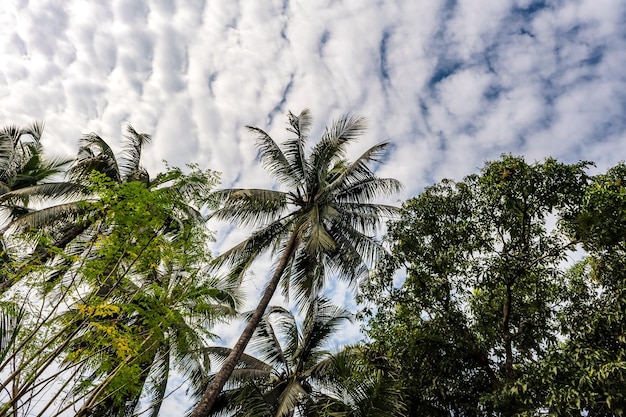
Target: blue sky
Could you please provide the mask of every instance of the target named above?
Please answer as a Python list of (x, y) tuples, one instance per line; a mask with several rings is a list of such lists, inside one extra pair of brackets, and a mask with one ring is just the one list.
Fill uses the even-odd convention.
[[(503, 153), (523, 155), (530, 161), (550, 156), (566, 162), (593, 160), (601, 170), (624, 159), (626, 144), (626, 5), (623, 0), (431, 0), (350, 0), (200, 1), (146, 0), (97, 2), (84, 0), (5, 0), (0, 16), (0, 124), (26, 124), (36, 120), (46, 122), (44, 144), (50, 153), (73, 155), (79, 136), (92, 130), (119, 147), (126, 123), (154, 137), (144, 156), (144, 164), (153, 173), (163, 168), (162, 159), (178, 167), (191, 162), (222, 172), (223, 187), (269, 187), (273, 185), (257, 160), (253, 136), (246, 132), (245, 125), (261, 126), (279, 141), (285, 137), (286, 112), (310, 108), (316, 121), (315, 133), (341, 114), (354, 113), (368, 117), (370, 128), (353, 155), (380, 141), (390, 139), (394, 148), (378, 174), (400, 179), (406, 187), (394, 202), (416, 195), (423, 187), (446, 177), (461, 178)], [(216, 253), (237, 242), (247, 231), (230, 229), (225, 224), (210, 224), (217, 234)], [(248, 285), (251, 294), (263, 284), (270, 260), (259, 261)], [(350, 299), (350, 291), (340, 286), (331, 294), (338, 299)], [(228, 341), (238, 330), (232, 327), (219, 329)]]

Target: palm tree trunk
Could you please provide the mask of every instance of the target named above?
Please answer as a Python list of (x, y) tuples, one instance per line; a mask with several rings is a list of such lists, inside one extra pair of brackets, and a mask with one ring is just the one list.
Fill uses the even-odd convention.
[(298, 245), (298, 233), (294, 230), (291, 235), (286, 247), (273, 275), (263, 293), (258, 305), (246, 325), (240, 337), (229, 354), (224, 363), (212, 381), (193, 411), (189, 417), (208, 417), (211, 410), (225, 384), (230, 377), (255, 331), (278, 286), (280, 279), (289, 261), (292, 257), (296, 250)]

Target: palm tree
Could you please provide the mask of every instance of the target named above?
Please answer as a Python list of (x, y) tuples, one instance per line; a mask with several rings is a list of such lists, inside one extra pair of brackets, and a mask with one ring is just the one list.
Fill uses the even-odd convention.
[[(180, 169), (172, 168), (152, 179), (140, 163), (143, 146), (149, 142), (151, 136), (138, 133), (129, 125), (127, 143), (121, 157), (117, 158), (106, 142), (94, 133), (82, 137), (76, 164), (70, 169), (69, 176), (73, 181), (89, 185), (94, 172), (104, 176), (114, 184), (142, 183), (147, 193), (157, 198), (160, 194), (173, 203), (154, 213), (153, 218), (161, 218), (162, 226), (153, 232), (166, 237), (166, 241), (184, 249), (185, 258), (173, 264), (167, 258), (156, 256), (154, 263), (160, 269), (135, 271), (138, 277), (121, 285), (107, 283), (95, 289), (91, 295), (127, 305), (125, 315), (117, 319), (136, 334), (141, 334), (146, 347), (137, 359), (141, 374), (135, 395), (127, 396), (123, 405), (100, 400), (108, 388), (102, 383), (87, 400), (80, 411), (86, 415), (121, 416), (132, 414), (138, 403), (141, 394), (148, 396), (150, 415), (157, 416), (164, 397), (169, 373), (173, 366), (192, 380), (202, 375), (206, 364), (203, 356), (197, 353), (206, 342), (217, 337), (208, 331), (216, 321), (221, 321), (232, 315), (236, 306), (238, 281), (234, 280), (220, 280), (209, 277), (205, 268), (210, 259), (204, 248), (209, 237), (203, 233), (205, 219), (199, 210), (210, 202), (209, 192), (218, 180), (212, 171), (201, 172), (193, 165), (191, 174), (183, 175)], [(68, 223), (62, 236), (63, 242), (69, 243), (73, 239), (91, 239), (94, 230), (110, 234), (109, 219), (100, 218), (100, 210), (84, 210), (85, 205), (79, 205), (82, 222)], [(93, 375), (113, 381), (107, 373), (98, 370), (102, 363), (95, 360)], [(156, 205), (151, 203), (149, 209), (155, 210)], [(98, 189), (92, 194), (98, 199)], [(137, 312), (131, 315), (128, 310)]]
[[(75, 187), (71, 183), (54, 181), (55, 177), (62, 173), (64, 169), (72, 160), (68, 158), (49, 158), (45, 156), (40, 140), (43, 133), (43, 124), (34, 122), (31, 126), (24, 128), (13, 126), (7, 126), (0, 129), (0, 212), (4, 217), (4, 222), (9, 223), (37, 210), (30, 205), (33, 201), (38, 202), (53, 201), (75, 191)], [(1, 247), (0, 260), (2, 267), (0, 282), (0, 293), (12, 286), (15, 281), (15, 269), (13, 264), (14, 260), (10, 253), (10, 234), (5, 226), (0, 233), (0, 243)]]
[(63, 172), (64, 168), (73, 161), (69, 158), (47, 158), (44, 154), (42, 145), (40, 141), (43, 134), (43, 124), (34, 122), (31, 126), (24, 128), (19, 128), (15, 126), (7, 126), (0, 129), (0, 196), (4, 197), (8, 192), (19, 198), (12, 199), (0, 198), (0, 209), (5, 210), (9, 221), (32, 211), (28, 206), (29, 200), (34, 197), (41, 199), (47, 198), (51, 199), (58, 198), (66, 194), (71, 187), (69, 183), (53, 181), (54, 177)]
[[(89, 191), (90, 176), (94, 172), (101, 173), (114, 182), (120, 183), (138, 180), (155, 187), (161, 184), (150, 184), (149, 175), (140, 163), (143, 146), (150, 141), (150, 135), (137, 133), (129, 124), (127, 128), (129, 135), (125, 137), (127, 142), (121, 155), (117, 157), (111, 147), (100, 137), (94, 132), (81, 137), (76, 160), (67, 173), (68, 178), (70, 183), (75, 185), (79, 191), (71, 197), (79, 197), (72, 201), (43, 208), (32, 212), (14, 222), (11, 226), (19, 230), (24, 230), (36, 228), (45, 228), (54, 232), (53, 245), (58, 248), (63, 249), (93, 225), (96, 219), (83, 218), (82, 222), (76, 223), (77, 217), (85, 215), (84, 201), (96, 197)], [(41, 254), (41, 264), (51, 257), (50, 251), (45, 251)], [(4, 198), (8, 199), (18, 197), (10, 193)]]
[[(184, 183), (176, 181), (183, 176), (181, 170), (172, 168), (152, 179), (140, 163), (143, 147), (150, 142), (150, 135), (137, 132), (130, 124), (127, 128), (126, 143), (120, 156), (117, 156), (108, 143), (95, 133), (86, 134), (81, 138), (76, 160), (67, 172), (68, 180), (65, 184), (65, 188), (57, 187), (58, 192), (56, 196), (60, 198), (64, 196), (71, 201), (52, 205), (28, 212), (11, 222), (7, 228), (19, 232), (34, 230), (47, 233), (46, 245), (38, 243), (35, 250), (30, 256), (28, 265), (40, 265), (53, 260), (55, 252), (73, 247), (74, 252), (80, 251), (80, 244), (76, 248), (76, 243), (82, 240), (88, 240), (98, 228), (104, 227), (96, 212), (90, 211), (85, 203), (98, 198), (94, 193), (91, 176), (97, 172), (117, 184), (139, 181), (151, 190), (166, 188), (179, 195), (180, 199), (191, 203), (172, 213), (172, 225), (184, 219), (202, 223), (205, 219), (197, 208), (209, 203), (208, 194), (217, 181), (217, 176), (209, 171), (202, 172), (194, 168), (193, 175), (187, 175)], [(22, 191), (13, 191), (0, 196), (0, 200), (9, 204), (14, 204), (16, 200), (22, 198)], [(35, 238), (40, 237), (41, 233), (36, 233)]]
[[(334, 356), (324, 348), (330, 337), (344, 322), (351, 319), (351, 315), (346, 309), (332, 305), (326, 298), (318, 297), (309, 304), (300, 329), (293, 314), (281, 307), (273, 307), (264, 315), (257, 328), (251, 343), (259, 358), (244, 354), (212, 411), (211, 415), (229, 415), (235, 417), (269, 416), (278, 417), (331, 415), (335, 413), (350, 416), (399, 415), (403, 411), (402, 402), (397, 383), (378, 374), (374, 367), (367, 363), (358, 347), (349, 347)], [(217, 347), (208, 349), (212, 356), (224, 360), (231, 349)]]
[(389, 146), (389, 142), (383, 142), (368, 149), (352, 163), (345, 159), (347, 146), (358, 139), (365, 129), (364, 119), (350, 116), (342, 117), (326, 129), (320, 141), (306, 154), (306, 145), (312, 122), (309, 110), (305, 110), (298, 116), (289, 113), (289, 131), (296, 136), (279, 146), (265, 131), (252, 127), (248, 128), (257, 135), (261, 161), (270, 174), (288, 190), (244, 189), (223, 190), (216, 194), (224, 204), (212, 217), (247, 226), (252, 225), (260, 226), (251, 236), (218, 258), (218, 265), (230, 264), (235, 274), (242, 274), (257, 256), (269, 250), (278, 257), (274, 272), (257, 306), (235, 346), (192, 413), (192, 417), (206, 416), (209, 412), (244, 351), (282, 278), (284, 292), (288, 295), (291, 285), (295, 288), (296, 299), (301, 302), (319, 295), (326, 275), (331, 272), (353, 283), (368, 272), (368, 266), (378, 255), (383, 248), (373, 236), (382, 219), (395, 213), (396, 207), (371, 203), (373, 198), (392, 194), (400, 189), (400, 183), (394, 179), (378, 178), (368, 165), (372, 162), (380, 162)]
[[(33, 180), (43, 176), (36, 171), (30, 175), (11, 174), (15, 169), (7, 170), (8, 186), (15, 183), (31, 185), (27, 187), (2, 187), (4, 191), (0, 197), (0, 204), (11, 209), (13, 214), (8, 225), (4, 228), (5, 233), (19, 236), (16, 246), (23, 247), (24, 232), (39, 230), (31, 238), (34, 242), (35, 249), (28, 257), (27, 266), (41, 265), (51, 260), (58, 249), (63, 250), (92, 228), (97, 223), (97, 219), (85, 215), (87, 211), (84, 202), (95, 197), (89, 190), (89, 179), (92, 172), (100, 172), (113, 181), (120, 183), (138, 178), (146, 179), (148, 173), (140, 166), (141, 148), (150, 141), (150, 136), (137, 133), (132, 127), (128, 126), (129, 135), (122, 156), (118, 158), (107, 143), (95, 133), (85, 135), (81, 138), (77, 158), (73, 160), (64, 160), (58, 169), (74, 160), (74, 164), (65, 172), (69, 181), (53, 183), (47, 182), (32, 184)], [(34, 161), (40, 161), (40, 139), (43, 125), (34, 124), (31, 128), (19, 130), (12, 128), (7, 129), (7, 137), (12, 137), (13, 142), (18, 135), (27, 135), (34, 138), (34, 142), (14, 147), (21, 150), (18, 157), (13, 157), (5, 164), (9, 167), (19, 165), (16, 161), (29, 161), (25, 166), (34, 165)], [(58, 201), (30, 210), (18, 204), (23, 201), (27, 202), (34, 197), (52, 197)], [(28, 273), (28, 267), (14, 273), (15, 278), (5, 280), (1, 288), (5, 290), (23, 275)], [(42, 232), (47, 232), (46, 245), (39, 242)]]

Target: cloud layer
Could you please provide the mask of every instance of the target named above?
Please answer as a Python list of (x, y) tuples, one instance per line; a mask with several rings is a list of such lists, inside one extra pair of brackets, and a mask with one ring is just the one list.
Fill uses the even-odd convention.
[(81, 132), (95, 131), (116, 143), (127, 123), (154, 135), (154, 143), (146, 156), (147, 166), (158, 169), (163, 158), (177, 165), (193, 162), (222, 171), (225, 184), (255, 185), (264, 181), (245, 125), (261, 126), (281, 139), (287, 111), (311, 107), (319, 130), (339, 114), (351, 112), (368, 116), (371, 125), (362, 147), (390, 138), (396, 149), (384, 170), (406, 183), (406, 195), (413, 195), (426, 184), (446, 176), (461, 176), (478, 168), (484, 159), (496, 157), (503, 152), (522, 153), (533, 159), (550, 155), (569, 161), (587, 157), (603, 165), (616, 163), (624, 151), (626, 93), (623, 67), (626, 62), (626, 6), (620, 0), (528, 1), (495, 2), (487, 0), (433, 2), (391, 1), (333, 1), (312, 3), (299, 1), (231, 2), (112, 1), (99, 4), (92, 2), (16, 1), (1, 15), (0, 122), (21, 123), (43, 119), (47, 124), (47, 142), (60, 153), (71, 153)]

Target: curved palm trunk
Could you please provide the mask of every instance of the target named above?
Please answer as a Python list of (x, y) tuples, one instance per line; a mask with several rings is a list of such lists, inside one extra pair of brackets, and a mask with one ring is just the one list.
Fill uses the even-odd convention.
[(234, 370), (256, 329), (278, 286), (281, 277), (289, 261), (298, 247), (297, 231), (293, 231), (278, 265), (263, 294), (258, 305), (249, 320), (240, 337), (236, 343), (222, 366), (212, 381), (193, 411), (189, 417), (206, 417), (208, 416), (218, 396)]

